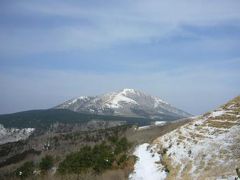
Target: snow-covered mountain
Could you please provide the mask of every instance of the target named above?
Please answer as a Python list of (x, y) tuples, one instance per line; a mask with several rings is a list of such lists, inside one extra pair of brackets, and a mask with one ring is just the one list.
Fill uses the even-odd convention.
[(81, 112), (97, 114), (110, 115), (126, 116), (141, 117), (153, 119), (163, 119), (166, 117), (173, 117), (173, 119), (177, 119), (192, 116), (187, 113), (172, 106), (158, 97), (151, 96), (144, 93), (140, 91), (132, 89), (123, 89), (123, 90), (92, 97), (90, 96), (81, 96), (77, 98), (69, 100), (55, 107), (55, 108), (60, 109), (68, 109), (77, 112)]
[[(154, 140), (151, 146), (153, 153), (156, 152), (160, 155), (159, 170), (159, 177), (161, 173), (167, 172), (167, 178), (158, 178), (159, 179), (233, 179), (237, 176), (236, 172), (236, 168), (240, 168), (240, 96), (213, 111), (200, 116), (196, 117), (190, 122)], [(147, 165), (142, 164), (142, 168)]]

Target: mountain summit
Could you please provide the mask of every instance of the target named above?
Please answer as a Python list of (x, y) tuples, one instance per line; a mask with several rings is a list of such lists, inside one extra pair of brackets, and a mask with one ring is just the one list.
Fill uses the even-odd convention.
[(183, 111), (172, 106), (166, 102), (159, 98), (154, 96), (148, 95), (138, 90), (126, 88), (120, 91), (109, 93), (97, 96), (81, 96), (67, 101), (55, 107), (55, 108), (60, 109), (68, 109), (77, 112), (81, 112), (94, 114), (111, 115), (122, 116), (137, 117), (141, 117), (153, 119), (163, 119), (167, 117), (167, 119), (177, 119), (191, 116), (191, 115)]

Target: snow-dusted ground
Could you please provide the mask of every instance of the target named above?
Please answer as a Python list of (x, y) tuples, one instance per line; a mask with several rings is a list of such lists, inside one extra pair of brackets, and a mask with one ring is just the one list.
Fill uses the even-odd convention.
[(130, 180), (162, 180), (166, 178), (167, 174), (164, 169), (160, 162), (160, 155), (157, 153), (156, 152), (155, 148), (150, 146), (148, 143), (144, 143), (144, 144), (138, 146), (135, 150), (134, 155), (135, 155), (139, 158), (138, 159), (134, 167), (135, 170), (134, 171), (129, 177)]
[(21, 140), (26, 139), (32, 134), (35, 129), (33, 128), (25, 128), (21, 129), (13, 128), (4, 128), (4, 126), (0, 124), (0, 145), (3, 144), (10, 142), (15, 142)]
[(235, 101), (210, 113), (196, 118), (191, 122), (179, 128), (156, 139), (153, 144), (159, 147), (157, 148), (167, 160), (171, 164), (170, 173), (171, 178), (182, 179), (230, 179), (236, 175), (235, 168), (240, 166), (240, 120), (238, 117), (240, 113), (239, 99)]
[(210, 116), (211, 117), (215, 118), (216, 117), (224, 115), (226, 112), (227, 111), (221, 110), (216, 110), (218, 111), (213, 111)]

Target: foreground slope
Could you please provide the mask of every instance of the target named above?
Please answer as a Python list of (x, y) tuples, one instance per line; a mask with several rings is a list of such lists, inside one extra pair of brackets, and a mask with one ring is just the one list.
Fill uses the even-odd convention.
[(180, 127), (175, 130), (156, 139), (153, 144), (161, 156), (161, 164), (165, 166), (165, 171), (168, 172), (167, 179), (219, 179), (223, 178), (232, 179), (237, 176), (235, 169), (240, 167), (240, 97), (237, 97), (214, 111), (195, 118), (192, 122)]
[(139, 91), (132, 89), (123, 89), (123, 90), (93, 97), (87, 96), (89, 97), (83, 96), (79, 97), (65, 102), (55, 107), (55, 108), (60, 109), (68, 109), (77, 112), (82, 112), (94, 114), (115, 115), (122, 116), (126, 116), (141, 117), (153, 119), (165, 119), (166, 117), (170, 118), (175, 119), (191, 116), (191, 115), (187, 113), (172, 106), (166, 102), (157, 97), (151, 96)]

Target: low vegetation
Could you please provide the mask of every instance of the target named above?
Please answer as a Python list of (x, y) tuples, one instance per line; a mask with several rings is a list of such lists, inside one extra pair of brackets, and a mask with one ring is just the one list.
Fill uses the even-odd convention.
[[(0, 179), (37, 179), (41, 178), (54, 179), (67, 179), (71, 177), (74, 179), (86, 176), (92, 178), (110, 176), (113, 172), (117, 172), (116, 176), (127, 177), (129, 172), (131, 172), (136, 159), (131, 153), (131, 147), (133, 147), (133, 142), (128, 141), (127, 137), (130, 136), (125, 132), (132, 132), (132, 126), (126, 125), (90, 131), (80, 131), (68, 133), (55, 134), (49, 138), (40, 138), (42, 139), (33, 138), (34, 144), (29, 141), (28, 143), (32, 145), (40, 143), (42, 148), (47, 142), (50, 148), (37, 151), (35, 149), (25, 150), (31, 147), (24, 144), (20, 147), (15, 143), (9, 143), (16, 146), (5, 146), (8, 148), (19, 150), (18, 156), (9, 154), (8, 158), (4, 162), (3, 167), (0, 172)], [(4, 154), (8, 154), (8, 149), (2, 148), (6, 153)], [(63, 147), (69, 147), (65, 150)]]
[[(131, 117), (109, 116), (105, 115), (87, 114), (74, 112), (69, 110), (61, 109), (48, 109), (46, 110), (35, 110), (16, 113), (10, 114), (0, 115), (0, 124), (1, 124), (6, 128), (36, 128), (36, 130), (44, 130), (48, 128), (53, 124), (57, 123), (61, 123), (66, 125), (69, 124), (83, 124), (88, 122), (92, 120), (113, 121), (123, 121), (128, 123), (126, 124), (137, 124), (142, 126), (143, 125), (149, 124), (149, 119), (135, 117)], [(173, 119), (169, 118), (166, 120), (171, 120)]]
[(110, 137), (108, 142), (103, 142), (100, 144), (96, 145), (92, 147), (88, 146), (85, 146), (78, 151), (70, 154), (61, 162), (58, 168), (58, 172), (61, 174), (78, 174), (85, 173), (89, 172), (100, 173), (108, 169), (115, 169), (119, 168), (124, 167), (123, 164), (127, 163), (130, 158), (128, 155), (128, 151), (131, 146), (131, 145), (127, 140), (125, 137), (123, 137), (119, 139), (118, 136), (114, 136), (116, 137)]
[(46, 155), (46, 156), (42, 158), (40, 163), (39, 166), (40, 170), (43, 171), (43, 172), (48, 170), (53, 167), (53, 157), (49, 155)]
[(47, 171), (53, 167), (53, 157), (49, 155), (46, 155), (46, 156), (42, 158), (39, 164), (34, 164), (34, 162), (32, 161), (28, 161), (26, 162), (21, 166), (19, 168), (15, 170), (15, 176), (21, 178), (21, 179), (25, 179), (34, 175), (34, 171), (36, 171), (37, 173), (38, 168), (43, 175), (46, 171)]
[(21, 178), (24, 179), (27, 177), (31, 176), (33, 174), (34, 168), (34, 163), (32, 161), (28, 161), (26, 162), (20, 167), (15, 171), (16, 176)]
[(38, 151), (34, 150), (35, 149), (30, 149), (18, 154), (15, 154), (15, 155), (4, 160), (4, 161), (0, 163), (0, 168), (5, 166), (19, 162), (23, 160), (28, 156), (31, 155), (38, 155), (42, 152)]

